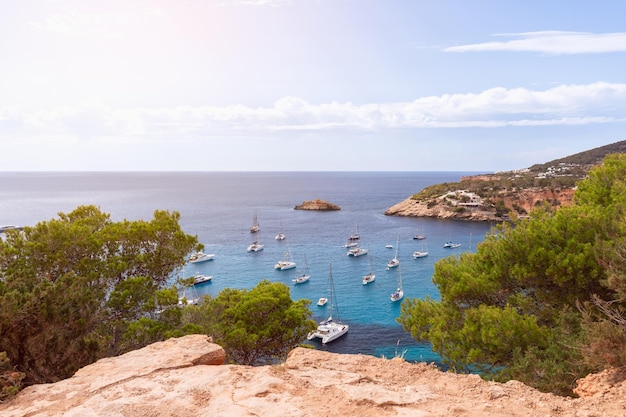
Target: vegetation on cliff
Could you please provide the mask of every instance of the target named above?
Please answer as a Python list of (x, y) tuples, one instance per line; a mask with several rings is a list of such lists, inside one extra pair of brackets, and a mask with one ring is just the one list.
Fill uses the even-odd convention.
[(516, 379), (542, 390), (569, 395), (576, 379), (590, 372), (613, 366), (626, 366), (626, 301), (626, 154), (608, 156), (603, 163), (590, 171), (587, 178), (579, 182), (573, 206), (555, 209), (546, 205), (531, 212), (529, 219), (519, 219), (513, 224), (503, 223), (496, 227), (477, 248), (477, 252), (443, 259), (436, 263), (433, 280), (439, 289), (441, 299), (408, 299), (403, 303), (399, 322), (418, 340), (429, 341), (445, 362), (458, 371), (480, 370), (486, 377), (501, 380)]
[[(561, 190), (574, 189), (577, 182), (586, 177), (590, 169), (600, 163), (607, 155), (617, 153), (626, 153), (626, 140), (541, 164), (537, 164), (525, 169), (464, 177), (458, 182), (450, 182), (431, 185), (410, 197), (414, 200), (424, 202), (429, 206), (446, 205), (452, 210), (460, 213), (466, 210), (479, 210), (485, 213), (492, 213), (497, 218), (507, 220), (512, 216), (527, 215), (532, 208), (522, 202), (522, 198), (527, 197), (529, 193), (537, 193), (540, 197), (533, 199), (535, 205), (549, 204), (555, 207), (570, 204), (569, 197), (572, 193), (560, 193)], [(551, 195), (561, 197), (548, 200), (540, 198), (546, 189), (552, 191)], [(468, 206), (470, 195), (475, 195), (474, 204)]]

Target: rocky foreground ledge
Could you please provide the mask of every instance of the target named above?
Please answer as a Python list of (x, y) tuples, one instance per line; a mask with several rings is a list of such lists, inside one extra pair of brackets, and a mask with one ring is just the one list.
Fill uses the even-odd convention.
[(393, 416), (466, 416), (470, 417), (509, 416), (609, 417), (626, 415), (626, 384), (612, 372), (593, 375), (578, 382), (580, 399), (565, 398), (539, 392), (515, 380), (504, 384), (487, 382), (474, 375), (459, 375), (442, 372), (427, 363), (412, 364), (398, 358), (388, 360), (364, 355), (337, 354), (302, 348), (293, 349), (285, 364), (255, 367), (223, 364), (225, 351), (203, 335), (191, 335), (154, 344), (118, 357), (103, 359), (78, 371), (73, 377), (56, 383), (28, 387), (8, 403), (0, 404), (0, 416), (7, 417), (99, 416), (106, 417), (175, 416), (186, 417), (219, 416), (285, 416), (302, 417), (349, 416), (370, 417)]

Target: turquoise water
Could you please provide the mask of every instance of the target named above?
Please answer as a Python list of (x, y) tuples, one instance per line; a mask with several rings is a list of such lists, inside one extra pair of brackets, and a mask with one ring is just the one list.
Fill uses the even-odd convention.
[[(178, 210), (181, 214), (181, 225), (186, 232), (197, 236), (206, 247), (205, 251), (216, 255), (213, 261), (187, 266), (181, 274), (187, 276), (197, 273), (212, 275), (213, 281), (197, 286), (198, 294), (216, 295), (224, 288), (253, 288), (262, 278), (289, 285), (293, 299), (310, 299), (315, 320), (326, 318), (330, 306), (318, 307), (315, 303), (319, 297), (328, 295), (329, 268), (331, 263), (338, 311), (333, 315), (351, 326), (347, 335), (325, 346), (314, 342), (316, 348), (343, 353), (361, 353), (390, 357), (401, 354), (408, 360), (435, 362), (439, 359), (427, 345), (415, 342), (396, 321), (400, 311), (400, 302), (392, 303), (388, 297), (396, 289), (400, 272), (406, 298), (439, 297), (431, 279), (435, 262), (439, 259), (473, 249), (490, 229), (490, 224), (385, 216), (383, 211), (431, 184), (455, 181), (467, 173), (452, 172), (360, 173), (0, 173), (0, 225), (29, 225), (55, 217), (58, 212), (68, 212), (81, 204), (95, 204), (116, 220), (150, 219), (155, 209)], [(369, 250), (376, 281), (367, 285), (361, 283), (362, 276), (370, 271), (368, 256), (349, 257), (343, 245), (358, 223), (361, 245)], [(294, 205), (318, 197), (340, 206), (341, 211), (321, 212), (294, 210)], [(289, 251), (298, 266), (295, 270), (277, 271), (273, 265)], [(294, 285), (292, 279), (302, 273), (305, 257), (311, 278), (304, 284)], [(262, 252), (246, 252), (247, 245), (257, 238), (266, 246)], [(387, 270), (386, 263), (395, 255), (396, 247), (401, 264), (399, 268)], [(430, 253), (427, 258), (413, 259), (412, 253), (425, 245)], [(249, 231), (255, 212), (262, 230), (253, 236)], [(462, 244), (458, 249), (443, 249), (442, 244), (450, 239)], [(278, 242), (273, 237), (281, 230), (288, 238)], [(427, 236), (425, 241), (414, 240), (413, 236), (418, 232)]]

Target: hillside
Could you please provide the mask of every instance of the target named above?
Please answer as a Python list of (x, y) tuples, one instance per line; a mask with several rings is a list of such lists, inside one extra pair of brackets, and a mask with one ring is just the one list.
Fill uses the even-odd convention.
[(374, 417), (389, 416), (438, 416), (495, 417), (558, 416), (562, 417), (623, 416), (626, 409), (626, 383), (609, 371), (579, 380), (577, 392), (581, 398), (560, 397), (538, 391), (519, 382), (496, 383), (485, 381), (476, 375), (460, 375), (441, 371), (429, 364), (406, 362), (400, 358), (386, 359), (363, 355), (345, 355), (298, 347), (291, 352), (285, 363), (258, 367), (223, 364), (225, 354), (221, 347), (212, 343), (206, 335), (191, 335), (153, 344), (117, 357), (103, 359), (80, 370), (72, 377), (55, 383), (30, 386), (6, 403), (0, 404), (0, 414), (4, 417), (119, 416), (132, 417), (277, 416), (305, 417), (346, 416)]
[(462, 177), (459, 182), (443, 183), (430, 186), (386, 210), (385, 215), (448, 218), (478, 221), (507, 221), (513, 216), (525, 216), (536, 206), (546, 204), (556, 207), (570, 205), (572, 201), (576, 183), (587, 175), (591, 168), (601, 162), (606, 155), (616, 153), (626, 153), (626, 141), (621, 141), (541, 164), (536, 164), (528, 168), (518, 170)]

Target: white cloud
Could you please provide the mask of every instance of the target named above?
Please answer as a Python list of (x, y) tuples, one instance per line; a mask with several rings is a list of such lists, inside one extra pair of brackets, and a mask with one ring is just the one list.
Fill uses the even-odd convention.
[(564, 85), (541, 91), (518, 88), (509, 89), (498, 87), (477, 93), (453, 94), (423, 97), (410, 102), (366, 104), (359, 106), (349, 102), (343, 103), (334, 102), (314, 105), (301, 98), (285, 97), (275, 102), (273, 106), (256, 108), (240, 105), (222, 107), (208, 106), (184, 106), (157, 108), (112, 109), (103, 105), (91, 103), (82, 107), (65, 107), (52, 110), (27, 112), (23, 108), (13, 107), (0, 108), (0, 138), (35, 135), (69, 135), (81, 138), (108, 137), (124, 137), (148, 140), (170, 138), (177, 140), (211, 136), (255, 136), (265, 133), (284, 131), (354, 130), (372, 130), (422, 128), (445, 128), (564, 125), (582, 125), (615, 122), (623, 122), (626, 111), (626, 84), (598, 83), (583, 85)]
[(152, 9), (150, 10), (143, 10), (137, 13), (127, 12), (123, 13), (101, 12), (64, 11), (64, 12), (51, 14), (40, 19), (29, 23), (29, 27), (39, 32), (56, 34), (71, 38), (114, 39), (124, 38), (129, 32), (134, 30), (138, 26), (144, 25), (150, 21), (163, 16), (163, 10), (159, 9)]
[(473, 52), (496, 51), (539, 52), (550, 54), (576, 54), (626, 52), (626, 33), (621, 32), (615, 33), (601, 33), (550, 31), (539, 31), (531, 32), (494, 35), (496, 36), (517, 38), (512, 40), (463, 45), (445, 48), (445, 52)]

